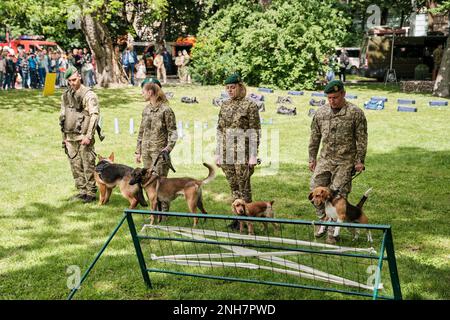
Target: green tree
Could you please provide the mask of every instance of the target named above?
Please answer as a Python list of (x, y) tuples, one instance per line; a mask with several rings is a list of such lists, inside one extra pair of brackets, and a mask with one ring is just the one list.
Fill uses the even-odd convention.
[(311, 0), (301, 1), (273, 1), (262, 6), (258, 1), (237, 0), (220, 9), (207, 20), (201, 24), (196, 45), (193, 50), (193, 62), (192, 71), (195, 79), (206, 84), (216, 84), (221, 83), (228, 73), (239, 71), (247, 83), (251, 85), (263, 85), (281, 88), (304, 89), (313, 89), (318, 73), (325, 67), (321, 64), (324, 58), (334, 52), (334, 48), (341, 43), (346, 33), (346, 29), (350, 22), (344, 15), (343, 11), (338, 8), (335, 0), (315, 1)]

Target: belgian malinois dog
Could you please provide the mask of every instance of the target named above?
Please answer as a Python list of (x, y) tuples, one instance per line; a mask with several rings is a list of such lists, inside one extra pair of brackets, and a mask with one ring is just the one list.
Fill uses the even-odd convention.
[(107, 159), (99, 155), (98, 156), (99, 161), (96, 166), (94, 174), (97, 186), (98, 186), (100, 191), (99, 204), (102, 205), (106, 204), (109, 200), (112, 190), (117, 186), (119, 186), (121, 193), (130, 203), (130, 209), (134, 209), (138, 203), (142, 206), (146, 207), (148, 205), (143, 195), (142, 189), (140, 185), (130, 185), (131, 175), (133, 168), (125, 165), (114, 163), (114, 153), (112, 153)]

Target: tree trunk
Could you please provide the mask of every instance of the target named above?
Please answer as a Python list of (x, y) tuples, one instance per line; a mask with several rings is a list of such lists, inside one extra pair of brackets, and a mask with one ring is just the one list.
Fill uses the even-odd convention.
[(115, 54), (111, 37), (107, 28), (103, 23), (94, 16), (90, 14), (84, 14), (81, 19), (81, 27), (91, 50), (95, 55), (97, 77), (98, 83), (101, 87), (106, 88), (112, 84), (127, 83), (123, 70), (119, 63), (119, 57)]
[(388, 15), (389, 13), (389, 9), (387, 8), (383, 8), (381, 11), (381, 25), (383, 26), (387, 24)]
[(434, 15), (429, 10), (437, 7), (435, 0), (427, 0), (426, 2), (428, 21), (428, 31), (437, 31), (435, 30), (434, 29)]
[(158, 32), (156, 38), (156, 49), (157, 51), (161, 51), (165, 46), (166, 30), (166, 23), (164, 19), (160, 24), (158, 28)]
[(433, 91), (433, 95), (441, 97), (450, 97), (450, 35), (447, 40), (447, 45), (445, 49), (438, 74), (435, 82)]

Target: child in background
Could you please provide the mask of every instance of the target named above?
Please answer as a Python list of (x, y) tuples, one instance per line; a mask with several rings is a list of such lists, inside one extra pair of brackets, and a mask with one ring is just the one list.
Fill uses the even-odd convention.
[(139, 63), (137, 66), (136, 78), (137, 82), (136, 83), (140, 84), (146, 77), (146, 68), (145, 63), (143, 59), (142, 58), (139, 62)]

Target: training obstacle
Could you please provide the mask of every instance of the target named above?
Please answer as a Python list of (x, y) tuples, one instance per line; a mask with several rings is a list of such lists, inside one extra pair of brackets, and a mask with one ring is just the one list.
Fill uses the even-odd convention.
[(380, 101), (387, 102), (388, 100), (388, 98), (387, 97), (383, 97), (375, 96), (370, 98), (372, 99), (370, 100), (376, 101)]
[(398, 106), (397, 109), (398, 112), (417, 112), (417, 108), (416, 107), (402, 106)]
[(429, 106), (448, 106), (448, 102), (446, 101), (429, 101)]
[(397, 100), (398, 104), (415, 104), (416, 102), (415, 100), (411, 99), (400, 99), (400, 98)]
[(348, 99), (356, 99), (359, 97), (357, 95), (347, 94), (346, 94), (345, 98)]
[[(376, 225), (251, 217), (208, 214), (206, 221), (204, 214), (165, 212), (126, 209), (122, 218), (80, 280), (71, 291), (67, 299), (72, 299), (74, 295), (82, 286), (87, 277), (113, 238), (126, 220), (128, 224), (142, 276), (147, 288), (151, 289), (159, 282), (152, 283), (149, 275), (153, 273), (230, 281), (313, 290), (358, 296), (375, 299), (402, 299), (402, 295), (393, 243), (392, 231), (390, 225)], [(371, 230), (373, 234), (373, 241), (368, 248), (364, 241), (344, 241), (348, 236), (341, 234), (344, 242), (339, 245), (327, 244), (314, 239), (314, 226), (323, 226)], [(171, 218), (162, 221), (170, 221), (173, 225), (144, 225), (140, 231), (136, 229), (136, 222), (140, 223), (142, 218), (151, 214), (158, 214)], [(232, 221), (255, 224), (256, 235), (241, 234), (229, 228)], [(193, 230), (192, 225), (194, 216), (199, 218), (199, 225)], [(262, 223), (268, 223), (271, 230), (262, 231)], [(202, 290), (202, 282), (197, 290)]]
[(364, 108), (368, 110), (383, 110), (384, 108), (384, 102), (381, 100), (371, 100), (364, 103)]
[(314, 92), (310, 94), (312, 95), (310, 96), (317, 97), (326, 97), (326, 94), (322, 92)]
[(253, 100), (256, 101), (264, 101), (265, 99), (264, 95), (254, 94), (256, 93), (250, 93), (248, 97), (248, 98)]
[(260, 87), (259, 89), (258, 87), (258, 91), (270, 93), (273, 93), (274, 91), (273, 89)]
[(287, 94), (290, 95), (298, 95), (296, 96), (304, 95), (304, 92), (302, 91), (288, 91)]
[(324, 99), (317, 100), (313, 99), (312, 98), (309, 102), (309, 105), (312, 106), (322, 106), (326, 104), (326, 100)]

